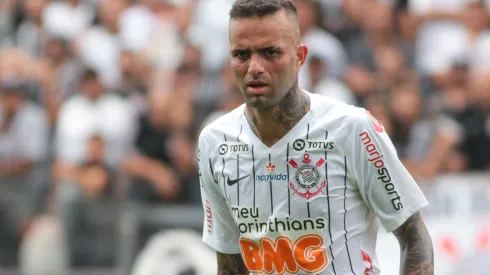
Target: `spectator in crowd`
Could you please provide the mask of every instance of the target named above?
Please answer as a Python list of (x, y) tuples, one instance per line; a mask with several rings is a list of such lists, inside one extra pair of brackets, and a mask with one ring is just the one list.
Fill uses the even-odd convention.
[(165, 94), (153, 93), (149, 94), (149, 111), (140, 118), (140, 125), (135, 144), (135, 152), (129, 155), (123, 163), (123, 169), (131, 178), (128, 194), (129, 198), (140, 203), (170, 202), (174, 201), (181, 202), (194, 202), (198, 201), (199, 192), (196, 188), (196, 183), (194, 161), (194, 146), (189, 141), (189, 137), (183, 128), (186, 119), (189, 115), (182, 105), (175, 103), (175, 93), (170, 92)]
[(42, 15), (43, 11), (46, 6), (48, 1), (44, 0), (33, 0), (31, 1), (26, 1), (26, 5), (24, 6), (24, 10), (25, 18), (19, 27), (16, 38), (16, 44), (20, 47), (27, 51), (31, 56), (35, 57), (39, 57), (42, 55), (43, 51), (44, 40), (46, 39), (46, 33), (42, 25)]
[(42, 14), (43, 28), (49, 35), (54, 36), (66, 41), (72, 41), (82, 34), (89, 26), (95, 18), (94, 1), (76, 0), (68, 0), (66, 1), (49, 1), (49, 3), (44, 10)]
[[(129, 184), (125, 193), (129, 204), (122, 216), (127, 240), (123, 244), (124, 248), (129, 247), (123, 254), (130, 254), (133, 258), (134, 248), (139, 249), (149, 237), (165, 225), (165, 220), (150, 218), (145, 220), (140, 216), (161, 204), (168, 206), (173, 205), (191, 204), (198, 205), (200, 201), (199, 187), (194, 162), (195, 151), (193, 143), (189, 141), (189, 135), (185, 128), (186, 120), (190, 119), (189, 110), (175, 102), (176, 92), (150, 92), (148, 96), (147, 111), (140, 116), (139, 123), (139, 129), (135, 142), (133, 151), (126, 156), (122, 164), (122, 171), (125, 175)], [(135, 239), (140, 242), (132, 245)], [(186, 108), (190, 108), (189, 103)]]
[(120, 42), (119, 29), (119, 20), (121, 15), (128, 6), (127, 0), (108, 0), (106, 1), (101, 1), (98, 7), (98, 12), (99, 24), (92, 26), (85, 30), (81, 36), (78, 36), (75, 44), (76, 54), (88, 67), (92, 68), (98, 73), (101, 80), (104, 85), (109, 88), (115, 88), (121, 80), (121, 76), (119, 64), (119, 59), (122, 46)]
[[(329, 69), (324, 72), (332, 77), (340, 78), (346, 69), (349, 61), (346, 50), (339, 40), (333, 35), (318, 27), (320, 20), (318, 11), (320, 10), (317, 2), (310, 0), (295, 0), (294, 2), (297, 7), (299, 15), (299, 20), (302, 42), (308, 46), (309, 52), (308, 56), (305, 62), (305, 67), (307, 69), (311, 56), (319, 56), (327, 65)], [(299, 85), (307, 90), (311, 89), (310, 77), (308, 74), (308, 70), (301, 70), (299, 74)]]
[(16, 266), (18, 249), (24, 233), (40, 207), (36, 204), (39, 189), (47, 175), (42, 173), (46, 167), (44, 164), (48, 142), (48, 126), (45, 112), (38, 106), (27, 100), (24, 80), (18, 76), (13, 75), (9, 76), (3, 75), (0, 81), (0, 224), (2, 224), (0, 231), (0, 266)]
[(115, 170), (110, 167), (104, 159), (105, 144), (102, 137), (95, 132), (88, 140), (85, 149), (83, 160), (79, 163), (72, 163), (62, 159), (57, 161), (54, 166), (54, 177), (56, 184), (55, 189), (57, 193), (57, 197), (66, 244), (68, 248), (71, 267), (98, 266), (111, 266), (114, 262), (115, 248), (116, 218), (114, 217), (116, 189), (116, 177)]
[(454, 148), (458, 139), (458, 126), (448, 118), (438, 114), (433, 114), (424, 108), (421, 92), (416, 85), (404, 84), (396, 88), (391, 95), (391, 105), (390, 103), (391, 117), (392, 139), (399, 156), (403, 163), (415, 178), (420, 179), (432, 179), (444, 169), (444, 165), (449, 154)]
[[(146, 57), (154, 68), (161, 70), (174, 70), (180, 64), (183, 47), (177, 22), (180, 19), (177, 11), (178, 7), (169, 1), (146, 0), (144, 1), (138, 1), (123, 11), (118, 21), (119, 31), (119, 35), (122, 41), (121, 46), (128, 50), (139, 53)], [(180, 20), (185, 20), (189, 17), (184, 14)], [(185, 25), (180, 27), (185, 29)]]
[(176, 160), (171, 154), (172, 124), (170, 113), (172, 103), (170, 94), (163, 95), (155, 93), (150, 93), (148, 99), (148, 111), (140, 117), (139, 128), (136, 139), (134, 152), (127, 156), (123, 163), (123, 170), (130, 178), (130, 184), (127, 195), (130, 199), (140, 203), (151, 203), (160, 202), (164, 200), (169, 201), (179, 199), (182, 194), (182, 188), (180, 180), (177, 173), (175, 172)]
[(67, 41), (57, 37), (50, 37), (45, 40), (43, 55), (38, 61), (39, 71), (39, 91), (35, 96), (44, 106), (48, 113), (51, 127), (55, 125), (57, 119), (60, 106), (65, 100), (74, 95), (77, 89), (79, 77), (82, 72), (82, 66), (73, 58)]
[(135, 128), (136, 130), (134, 111), (127, 101), (119, 96), (107, 91), (95, 70), (87, 69), (82, 77), (80, 84), (80, 92), (63, 103), (61, 107), (57, 123), (56, 139), (57, 153), (57, 158), (75, 163), (82, 161), (84, 156), (84, 150), (89, 139), (95, 131), (102, 136), (106, 145), (105, 158), (110, 165), (114, 167), (118, 166), (122, 158), (129, 150), (134, 137)]
[(358, 1), (357, 6), (347, 6), (348, 8), (355, 9), (355, 15), (354, 19), (358, 22), (362, 31), (356, 35), (352, 35), (346, 43), (349, 54), (351, 58), (351, 63), (361, 67), (371, 73), (377, 69), (377, 65), (375, 59), (378, 53), (383, 51), (387, 45), (392, 45), (396, 43), (393, 33), (394, 29), (393, 20), (391, 14), (391, 6), (385, 2), (381, 1)]
[(361, 31), (353, 34), (346, 41), (347, 48), (351, 57), (351, 66), (347, 71), (345, 75), (345, 81), (358, 98), (358, 102), (362, 106), (365, 99), (375, 93), (381, 92), (387, 93), (399, 83), (410, 81), (414, 81), (414, 74), (407, 65), (412, 63), (406, 59), (410, 58), (412, 49), (411, 45), (396, 34), (396, 28), (393, 16), (393, 5), (384, 1), (363, 1), (349, 0), (346, 6), (348, 13), (359, 25)]
[(309, 66), (308, 68), (312, 87), (310, 92), (323, 95), (339, 100), (348, 104), (354, 105), (358, 105), (357, 99), (352, 91), (343, 83), (337, 79), (328, 76), (324, 71), (328, 70), (327, 65), (320, 57), (316, 56), (311, 56)]
[(355, 95), (358, 106), (365, 106), (364, 102), (368, 97), (376, 92), (376, 79), (374, 75), (361, 66), (355, 65), (351, 65), (347, 70), (344, 76), (344, 81), (347, 86)]
[(418, 83), (419, 81), (414, 71), (408, 67), (405, 59), (402, 53), (395, 47), (388, 45), (378, 52), (375, 57), (375, 61), (377, 69), (375, 74), (376, 84), (376, 91), (388, 91), (398, 86), (408, 82), (411, 83)]
[(412, 11), (422, 18), (423, 23), (420, 27), (418, 37), (416, 60), (416, 65), (420, 75), (429, 77), (435, 89), (447, 89), (450, 84), (451, 80), (449, 72), (453, 66), (462, 59), (467, 59), (470, 68), (490, 69), (490, 60), (487, 49), (490, 42), (490, 38), (488, 30), (489, 22), (487, 3), (481, 0), (473, 1), (462, 0), (446, 1), (432, 0), (430, 1), (413, 1), (412, 7)]
[(144, 57), (140, 54), (136, 52), (128, 50), (125, 50), (121, 52), (119, 59), (119, 63), (122, 75), (122, 79), (115, 90), (116, 93), (128, 99), (130, 103), (136, 111), (136, 115), (140, 115), (147, 111), (147, 94), (150, 87), (150, 83), (152, 74), (152, 69)]
[[(208, 0), (206, 1), (198, 1), (194, 11), (192, 24), (187, 35), (191, 41), (200, 47), (202, 54), (202, 68), (204, 73), (215, 73), (220, 71), (229, 61), (229, 54), (228, 50), (229, 44), (228, 36), (229, 20), (228, 13), (234, 1), (226, 0)], [(213, 14), (213, 16), (209, 16), (209, 14)]]
[(463, 109), (455, 111), (452, 113), (455, 120), (459, 125), (458, 145), (467, 165), (466, 169), (472, 171), (490, 171), (490, 80), (488, 72), (477, 72), (470, 75), (469, 84), (469, 104)]

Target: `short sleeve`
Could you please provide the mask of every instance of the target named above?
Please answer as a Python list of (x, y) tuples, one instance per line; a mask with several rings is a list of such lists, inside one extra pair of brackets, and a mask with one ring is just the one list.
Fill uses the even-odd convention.
[(427, 205), (428, 203), (425, 197), (415, 181), (399, 159), (395, 148), (392, 142), (384, 130), (383, 126), (368, 112), (359, 108), (361, 114), (357, 115), (355, 124), (354, 139), (354, 168), (355, 177), (359, 190), (365, 202), (372, 211), (376, 214), (387, 231), (390, 232), (397, 228), (401, 225), (411, 216)]
[(239, 241), (240, 233), (236, 224), (231, 214), (228, 204), (224, 198), (218, 183), (213, 177), (211, 171), (213, 163), (210, 157), (210, 145), (205, 140), (205, 134), (201, 133), (198, 145), (198, 164), (202, 202), (204, 210), (203, 242), (207, 244), (219, 252), (229, 254), (240, 254)]

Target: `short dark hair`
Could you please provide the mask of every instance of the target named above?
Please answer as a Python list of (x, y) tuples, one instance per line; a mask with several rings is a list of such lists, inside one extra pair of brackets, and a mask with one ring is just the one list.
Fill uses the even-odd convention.
[(83, 83), (87, 81), (98, 80), (99, 78), (99, 76), (96, 70), (92, 68), (86, 68), (83, 73), (81, 77), (81, 82)]
[(273, 15), (282, 10), (284, 10), (297, 16), (298, 14), (296, 7), (292, 1), (293, 0), (237, 0), (233, 5), (230, 12), (230, 19), (259, 18), (268, 16)]

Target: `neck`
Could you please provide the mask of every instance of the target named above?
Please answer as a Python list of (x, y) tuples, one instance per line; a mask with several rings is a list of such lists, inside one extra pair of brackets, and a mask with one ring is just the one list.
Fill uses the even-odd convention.
[(308, 95), (296, 86), (292, 89), (284, 96), (284, 97), (278, 105), (266, 110), (257, 110), (247, 105), (246, 111), (246, 115), (250, 126), (254, 132), (265, 145), (271, 146), (281, 139), (283, 137), (299, 122), (310, 109), (310, 101)]

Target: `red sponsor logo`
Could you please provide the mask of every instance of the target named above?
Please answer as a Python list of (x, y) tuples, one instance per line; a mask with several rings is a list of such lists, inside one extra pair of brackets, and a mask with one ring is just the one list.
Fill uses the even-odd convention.
[(258, 244), (252, 240), (244, 238), (240, 239), (241, 254), (248, 269), (251, 273), (257, 273), (276, 274), (281, 275), (287, 272), (293, 274), (297, 274), (301, 270), (309, 274), (322, 271), (328, 265), (328, 258), (326, 249), (322, 247), (323, 243), (323, 239), (318, 235), (313, 234), (309, 234), (301, 237), (294, 242), (286, 237), (282, 236), (274, 240), (267, 238), (262, 238)]
[(206, 219), (207, 229), (209, 233), (211, 233), (212, 227), (212, 214), (210, 202), (207, 199), (206, 201), (206, 212), (205, 210), (206, 215)]
[(399, 211), (399, 210), (403, 209), (403, 204), (394, 184), (393, 184), (390, 172), (385, 166), (383, 158), (384, 157), (378, 150), (371, 137), (368, 132), (364, 132), (359, 135), (360, 138), (368, 155), (367, 159), (377, 170), (377, 174), (375, 174), (377, 180), (382, 182), (387, 193), (390, 196), (392, 204), (395, 210)]
[(275, 165), (270, 162), (266, 165), (266, 169), (269, 174), (272, 174), (274, 171), (276, 167)]
[(361, 249), (363, 260), (366, 266), (364, 271), (365, 273), (365, 275), (369, 275), (369, 273), (367, 273), (373, 269), (371, 257), (367, 253), (362, 250)]
[(370, 112), (366, 110), (367, 115), (369, 116), (372, 124), (376, 132), (381, 133), (384, 131), (384, 127), (383, 127), (382, 123), (379, 122)]

